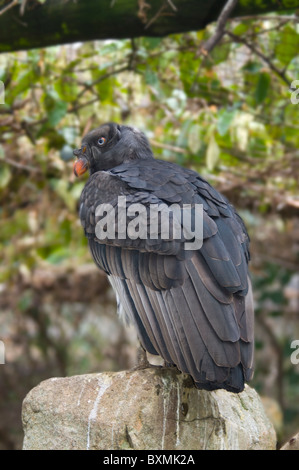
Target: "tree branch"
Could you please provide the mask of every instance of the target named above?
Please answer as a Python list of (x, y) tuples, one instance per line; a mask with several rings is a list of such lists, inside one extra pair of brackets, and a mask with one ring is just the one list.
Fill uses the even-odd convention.
[(217, 21), (216, 30), (214, 34), (201, 46), (201, 51), (206, 55), (211, 52), (213, 48), (217, 45), (225, 33), (225, 27), (228, 19), (238, 2), (238, 0), (228, 0), (221, 12)]
[(258, 20), (282, 21), (280, 20), (288, 21), (292, 21), (299, 22), (299, 17), (294, 15), (249, 15), (245, 16), (232, 18), (229, 19), (232, 21), (237, 21)]
[(236, 42), (242, 43), (243, 44), (247, 47), (254, 53), (260, 57), (270, 68), (270, 69), (278, 75), (288, 86), (289, 88), (291, 85), (291, 80), (288, 79), (283, 71), (279, 70), (268, 57), (263, 54), (254, 44), (248, 42), (243, 38), (234, 34), (229, 31), (226, 31), (226, 34), (230, 37)]
[(9, 164), (10, 165), (19, 169), (31, 172), (41, 173), (41, 170), (38, 168), (34, 167), (24, 164), (17, 162), (16, 161), (11, 159), (12, 158), (5, 157), (5, 163)]
[(9, 10), (15, 6), (18, 5), (18, 0), (13, 0), (10, 4), (6, 5), (1, 11), (0, 9), (0, 15), (2, 15)]
[[(217, 21), (216, 36), (210, 39), (206, 45), (207, 50), (212, 49), (222, 36), (225, 24), (229, 16), (237, 17), (264, 14), (270, 12), (276, 12), (299, 8), (299, 0), (291, 0), (293, 2), (268, 0), (259, 1), (255, 0), (247, 0), (243, 2), (219, 0), (163, 0), (116, 1), (112, 4), (112, 0), (92, 0), (76, 1), (48, 0), (44, 2), (20, 0), (13, 0), (0, 10), (0, 52), (4, 52), (45, 47), (57, 44), (63, 44), (89, 40), (135, 38), (144, 36), (159, 37), (191, 31), (197, 31), (202, 29), (212, 22)], [(147, 4), (151, 7), (149, 16)], [(292, 3), (291, 7), (285, 6)]]
[(167, 150), (173, 151), (174, 152), (183, 154), (187, 154), (187, 150), (181, 147), (175, 146), (168, 144), (161, 143), (155, 140), (151, 139), (150, 140), (151, 145), (155, 147), (160, 148)]
[(111, 76), (116, 75), (125, 71), (128, 71), (129, 69), (129, 65), (124, 65), (126, 66), (120, 67), (120, 68), (104, 74), (97, 79), (92, 82), (88, 84), (83, 84), (84, 87), (80, 92), (77, 97), (77, 100), (83, 96), (87, 90), (91, 90), (93, 87), (94, 86), (103, 81)]

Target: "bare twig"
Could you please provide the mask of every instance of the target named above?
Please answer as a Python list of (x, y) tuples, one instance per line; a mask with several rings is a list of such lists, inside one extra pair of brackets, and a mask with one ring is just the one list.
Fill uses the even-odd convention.
[(206, 41), (201, 45), (201, 50), (204, 55), (206, 55), (212, 51), (212, 50), (221, 39), (226, 32), (225, 29), (226, 23), (230, 15), (237, 4), (239, 0), (228, 0), (221, 12), (218, 18), (215, 33)]
[(177, 11), (178, 10), (176, 6), (173, 4), (172, 0), (167, 0), (169, 4), (174, 11)]
[(95, 115), (94, 114), (90, 116), (87, 121), (84, 127), (84, 129), (82, 133), (82, 136), (84, 136), (91, 130), (93, 121), (95, 117)]
[(0, 12), (0, 15), (4, 14), (5, 12), (9, 10), (15, 6), (19, 4), (18, 0), (13, 0), (10, 4), (6, 5)]
[(5, 163), (7, 163), (10, 165), (15, 167), (26, 171), (39, 173), (42, 171), (38, 168), (34, 167), (24, 164), (17, 162), (7, 157), (5, 157)]
[(81, 104), (75, 105), (72, 107), (68, 109), (68, 113), (71, 113), (76, 112), (80, 109), (84, 107), (92, 104), (98, 101), (99, 101), (99, 97), (96, 97), (86, 102)]
[[(95, 97), (95, 98), (80, 104), (77, 104), (71, 107), (66, 111), (69, 113), (74, 113), (83, 108), (86, 106), (93, 104), (98, 101), (99, 101), (99, 97)], [(48, 118), (46, 117), (39, 120), (27, 123), (27, 129), (29, 128), (33, 128), (39, 125), (45, 124), (47, 122)]]
[(226, 147), (222, 147), (222, 150), (227, 153), (231, 155), (239, 160), (243, 161), (250, 164), (251, 165), (256, 165), (256, 164), (264, 161), (264, 158), (251, 157), (246, 154), (246, 152), (243, 152), (232, 147), (233, 148)]
[(23, 120), (21, 123), (21, 126), (27, 136), (34, 146), (36, 142), (35, 139), (35, 138), (32, 132), (31, 131), (30, 126), (29, 126), (27, 121)]
[(198, 54), (197, 52), (197, 56), (204, 55), (204, 59), (201, 63), (199, 67), (193, 83), (191, 87), (191, 91), (194, 92), (195, 90), (197, 80), (201, 72), (201, 69), (204, 64), (205, 60), (209, 54), (222, 38), (226, 32), (225, 29), (226, 23), (230, 15), (238, 2), (238, 0), (228, 0), (228, 1), (223, 8), (218, 18), (217, 23), (216, 30), (214, 34), (206, 41), (200, 44)]
[[(259, 31), (249, 32), (246, 33), (246, 38), (255, 38), (262, 35), (267, 34), (272, 31), (274, 30), (277, 31), (284, 26), (290, 21), (288, 20), (281, 20), (279, 24), (275, 24), (274, 26), (268, 28), (264, 28)], [(227, 40), (222, 42), (222, 45), (234, 42), (231, 37), (230, 39), (228, 38)]]
[(284, 72), (284, 71), (279, 70), (268, 57), (263, 54), (254, 44), (250, 43), (243, 38), (234, 34), (229, 31), (226, 31), (226, 34), (232, 38), (235, 42), (238, 42), (243, 44), (247, 47), (254, 53), (260, 57), (270, 68), (270, 69), (278, 75), (289, 87), (291, 86), (291, 82), (286, 76)]
[(144, 29), (148, 29), (161, 15), (164, 10), (165, 10), (166, 6), (165, 2), (158, 11), (149, 22), (145, 25)]
[(132, 52), (130, 55), (128, 66), (128, 70), (135, 70), (136, 68), (136, 64), (137, 52), (138, 50), (136, 42), (134, 38), (131, 38), (131, 46)]
[(151, 145), (158, 148), (162, 148), (168, 150), (178, 153), (185, 154), (187, 153), (187, 150), (183, 148), (167, 144), (164, 144), (151, 139), (150, 140)]
[[(175, 14), (173, 13), (168, 13), (163, 11), (166, 10), (168, 6), (175, 12), (179, 11), (178, 10), (178, 9), (174, 4), (172, 0), (165, 0), (164, 2), (158, 11), (148, 22), (144, 21), (146, 17), (146, 14), (144, 17), (144, 6), (148, 8), (150, 6), (143, 1), (145, 0), (139, 0), (139, 6), (143, 8), (142, 11), (142, 16), (143, 14), (142, 21), (147, 24), (145, 25), (144, 29), (148, 29), (159, 17), (167, 15), (169, 16), (173, 16)], [(140, 15), (140, 9), (138, 15), (139, 17)]]
[(20, 9), (20, 15), (23, 16), (24, 14), (27, 1), (28, 0), (22, 0), (21, 6)]
[(84, 87), (78, 95), (77, 97), (77, 101), (87, 90), (91, 90), (93, 87), (95, 85), (99, 83), (113, 75), (115, 75), (121, 73), (130, 69), (130, 66), (128, 65), (124, 65), (126, 66), (120, 67), (120, 68), (104, 74), (97, 79), (92, 82), (88, 84), (84, 83), (83, 85)]
[(144, 24), (148, 21), (147, 16), (147, 10), (151, 8), (151, 6), (144, 0), (138, 0), (138, 5), (139, 9), (137, 15)]
[(292, 197), (287, 197), (285, 201), (288, 205), (295, 207), (299, 209), (299, 199), (296, 199)]
[(14, 121), (14, 117), (12, 116), (10, 116), (4, 119), (0, 120), (0, 127), (3, 127), (8, 125), (12, 125)]
[(282, 20), (299, 22), (299, 17), (294, 15), (276, 15), (278, 16), (273, 15), (269, 15), (265, 14), (266, 15), (249, 15), (240, 17), (236, 17), (229, 19), (232, 21), (236, 21), (257, 20), (268, 20), (275, 21), (273, 20), (280, 21)]
[(27, 23), (23, 21), (21, 21), (19, 17), (15, 15), (12, 15), (13, 20), (17, 22), (15, 23), (17, 23), (24, 27), (28, 27), (28, 23)]

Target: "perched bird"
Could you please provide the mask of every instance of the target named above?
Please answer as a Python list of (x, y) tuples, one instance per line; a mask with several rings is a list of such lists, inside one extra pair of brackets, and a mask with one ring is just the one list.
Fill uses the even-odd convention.
[[(142, 132), (135, 128), (114, 123), (107, 123), (88, 133), (83, 139), (81, 148), (75, 150), (74, 172), (77, 177), (89, 170), (90, 176), (83, 190), (80, 200), (80, 217), (94, 261), (101, 270), (105, 271), (116, 293), (119, 313), (129, 322), (134, 323), (142, 347), (151, 354), (160, 355), (167, 365), (175, 365), (180, 371), (190, 374), (197, 388), (211, 390), (222, 388), (237, 393), (244, 389), (244, 382), (249, 381), (253, 375), (254, 315), (251, 282), (248, 274), (249, 250), (249, 238), (242, 220), (230, 203), (196, 172), (167, 161), (155, 159), (148, 140)], [(200, 214), (202, 219), (201, 240), (196, 240), (195, 223), (196, 214)], [(189, 232), (183, 224), (185, 209), (189, 210)], [(171, 228), (168, 232), (163, 229), (167, 219)], [(195, 208), (202, 207), (202, 212), (196, 212)], [(178, 225), (182, 230), (175, 231)]]

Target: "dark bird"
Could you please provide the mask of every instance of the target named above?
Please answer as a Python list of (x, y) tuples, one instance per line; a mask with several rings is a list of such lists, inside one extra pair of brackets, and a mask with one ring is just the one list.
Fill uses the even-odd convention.
[[(74, 163), (74, 172), (78, 177), (89, 170), (90, 176), (83, 190), (80, 201), (80, 217), (94, 261), (101, 270), (105, 271), (116, 293), (119, 313), (129, 322), (134, 324), (143, 349), (154, 355), (160, 355), (167, 365), (175, 365), (180, 371), (190, 374), (196, 386), (201, 389), (212, 390), (221, 388), (238, 393), (244, 389), (244, 382), (250, 380), (253, 374), (254, 316), (251, 283), (248, 273), (249, 251), (249, 238), (242, 220), (230, 203), (195, 171), (183, 168), (171, 162), (155, 159), (146, 136), (138, 129), (113, 123), (107, 123), (90, 132), (83, 138), (81, 148), (73, 151), (77, 159)], [(195, 228), (198, 213), (202, 218), (202, 230), (199, 241)], [(185, 230), (183, 221), (188, 208), (190, 228)], [(169, 223), (170, 230), (165, 232), (165, 220)], [(199, 206), (203, 209), (201, 213), (196, 211)]]

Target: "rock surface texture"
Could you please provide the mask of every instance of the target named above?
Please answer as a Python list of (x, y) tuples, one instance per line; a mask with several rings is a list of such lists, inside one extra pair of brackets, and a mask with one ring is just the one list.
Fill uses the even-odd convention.
[(188, 376), (179, 372), (175, 369), (151, 368), (137, 371), (109, 372), (75, 376), (67, 378), (54, 378), (46, 380), (30, 391), (23, 403), (24, 450), (72, 449), (101, 450), (127, 449), (142, 450), (194, 450), (211, 449), (236, 450), (240, 449), (257, 450), (263, 449), (274, 450), (276, 446), (276, 435), (273, 427), (265, 413), (260, 398), (254, 390), (247, 386), (241, 394), (235, 394), (222, 390), (210, 392), (196, 389)]
[(296, 434), (296, 435), (291, 438), (282, 446), (280, 450), (299, 450), (299, 433)]

